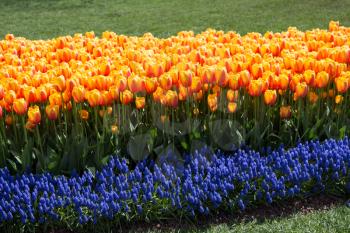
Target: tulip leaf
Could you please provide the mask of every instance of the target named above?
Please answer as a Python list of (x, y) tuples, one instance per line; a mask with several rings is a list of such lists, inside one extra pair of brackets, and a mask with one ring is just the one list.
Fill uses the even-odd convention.
[(230, 120), (225, 119), (223, 120), (215, 120), (209, 123), (210, 132), (213, 142), (220, 148), (227, 151), (232, 151), (240, 147), (245, 141), (246, 134), (244, 129), (238, 122)]
[(152, 150), (153, 146), (153, 139), (150, 133), (144, 133), (146, 134), (141, 134), (133, 136), (130, 137), (127, 147), (128, 148), (128, 152), (131, 157), (134, 161), (140, 161), (146, 159)]

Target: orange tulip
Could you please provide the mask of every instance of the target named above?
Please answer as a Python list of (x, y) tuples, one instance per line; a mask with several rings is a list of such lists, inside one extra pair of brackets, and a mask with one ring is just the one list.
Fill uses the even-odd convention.
[(118, 126), (116, 125), (112, 125), (111, 127), (111, 131), (113, 134), (117, 134), (119, 130), (118, 131)]
[(78, 103), (84, 102), (85, 98), (85, 90), (83, 86), (75, 86), (72, 91), (72, 95), (75, 102)]
[(308, 91), (308, 87), (306, 83), (304, 82), (300, 83), (299, 82), (296, 86), (296, 88), (295, 93), (297, 98), (303, 98), (307, 95)]
[(308, 94), (309, 98), (309, 101), (312, 103), (316, 103), (318, 99), (318, 95), (317, 94), (313, 92), (309, 92), (309, 96)]
[(145, 89), (148, 94), (150, 94), (156, 91), (158, 84), (157, 86), (157, 82), (156, 79), (152, 78), (146, 78), (145, 85)]
[(132, 102), (133, 100), (133, 93), (131, 91), (127, 90), (126, 90), (120, 94), (120, 98), (121, 104), (122, 102), (125, 106), (126, 105)]
[(178, 96), (176, 91), (168, 90), (165, 95), (165, 99), (166, 105), (174, 108), (178, 106)]
[(145, 106), (145, 97), (136, 97), (135, 100), (135, 104), (137, 109), (143, 109)]
[(264, 93), (264, 98), (265, 104), (271, 106), (275, 104), (277, 99), (277, 91), (275, 90), (266, 90)]
[(315, 83), (318, 88), (323, 88), (327, 86), (329, 81), (329, 74), (327, 72), (323, 71), (322, 71), (318, 73), (315, 80)]
[(1, 84), (0, 87), (0, 100), (2, 100), (3, 99), (5, 95), (3, 86)]
[(208, 105), (211, 111), (213, 112), (217, 110), (217, 95), (215, 94), (210, 94), (210, 96), (209, 94), (207, 98), (208, 104)]
[(232, 74), (234, 75), (229, 75), (228, 81), (229, 85), (229, 87), (233, 90), (238, 90), (239, 88), (239, 81), (240, 75), (238, 74)]
[(227, 91), (226, 96), (228, 101), (231, 102), (236, 102), (238, 99), (238, 91), (234, 91), (230, 89), (230, 90)]
[(88, 120), (89, 116), (89, 112), (86, 110), (80, 110), (80, 117), (84, 120)]
[(35, 90), (35, 96), (36, 102), (43, 103), (47, 101), (48, 96), (47, 92), (45, 88), (39, 88)]
[(35, 128), (36, 124), (32, 123), (31, 121), (27, 121), (25, 125), (25, 127), (26, 129), (31, 131)]
[(215, 74), (215, 79), (216, 79), (220, 87), (225, 87), (227, 85), (228, 79), (228, 75), (225, 67), (218, 67), (215, 69), (214, 76)]
[(279, 77), (279, 85), (278, 85), (280, 90), (287, 90), (289, 85), (289, 77), (287, 75), (283, 74), (282, 73)]
[(122, 92), (125, 90), (126, 90), (128, 84), (127, 83), (127, 79), (124, 77), (118, 77), (116, 80), (116, 85), (119, 91)]
[(172, 79), (170, 75), (166, 74), (165, 74), (161, 76), (160, 76), (158, 80), (159, 80), (160, 87), (165, 90), (169, 90), (172, 86)]
[(232, 113), (236, 112), (237, 108), (237, 103), (233, 102), (229, 102), (228, 105), (228, 110), (231, 114)]
[(343, 77), (338, 77), (340, 78), (335, 79), (335, 82), (337, 90), (340, 93), (344, 93), (348, 90), (349, 86), (349, 83), (347, 78)]
[(243, 87), (248, 86), (251, 80), (251, 78), (250, 74), (248, 70), (244, 70), (239, 73), (240, 77), (239, 82), (240, 87)]
[(27, 111), (27, 101), (26, 103), (25, 99), (21, 98), (19, 99), (14, 100), (13, 104), (13, 108), (15, 112), (19, 115), (24, 115)]
[(180, 71), (179, 74), (179, 78), (181, 85), (185, 87), (189, 87), (192, 83), (193, 72), (189, 70), (185, 71)]
[(102, 62), (100, 65), (99, 70), (99, 74), (102, 75), (108, 76), (110, 74), (111, 70), (111, 66), (109, 62)]
[(307, 85), (313, 86), (314, 84), (315, 79), (316, 75), (314, 71), (312, 70), (306, 70), (303, 75), (304, 78), (306, 83), (307, 83)]
[(58, 90), (61, 92), (65, 90), (66, 82), (65, 77), (62, 75), (59, 76), (54, 78), (53, 78), (51, 83), (58, 87)]
[(128, 86), (129, 90), (133, 93), (135, 93), (143, 91), (144, 88), (143, 87), (142, 80), (137, 76), (132, 76), (134, 77), (129, 77), (128, 80)]
[(251, 73), (253, 77), (254, 78), (256, 79), (262, 76), (263, 71), (263, 67), (262, 64), (258, 64), (257, 63), (253, 64), (251, 69)]
[(55, 105), (62, 106), (62, 98), (61, 93), (53, 93), (53, 94), (49, 96), (49, 101), (50, 105)]
[(6, 92), (4, 99), (5, 101), (8, 105), (12, 105), (14, 101), (16, 98), (16, 93), (12, 90), (8, 90), (10, 91)]
[(36, 105), (32, 107), (29, 107), (28, 112), (28, 121), (35, 125), (39, 124), (41, 120), (41, 115), (39, 107)]
[(57, 105), (47, 105), (45, 109), (47, 117), (48, 117), (48, 119), (53, 121), (57, 119), (58, 118), (59, 110), (59, 106)]
[(282, 106), (280, 109), (280, 117), (283, 119), (287, 119), (291, 117), (291, 106)]
[(335, 103), (338, 104), (339, 104), (343, 101), (344, 97), (340, 95), (337, 95), (335, 98)]
[(12, 125), (13, 121), (13, 118), (10, 116), (8, 114), (5, 118), (5, 121), (6, 125)]
[(248, 89), (248, 93), (252, 96), (260, 96), (262, 92), (262, 85), (261, 80), (252, 80), (249, 85)]
[(87, 100), (90, 106), (93, 107), (101, 105), (103, 100), (101, 94), (101, 92), (96, 89), (93, 90), (87, 93)]

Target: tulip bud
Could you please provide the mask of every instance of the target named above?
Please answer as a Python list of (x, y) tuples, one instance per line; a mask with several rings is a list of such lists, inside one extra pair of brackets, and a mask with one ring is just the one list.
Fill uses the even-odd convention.
[(282, 106), (280, 109), (280, 117), (283, 119), (287, 119), (291, 117), (291, 106)]
[(340, 95), (337, 95), (335, 98), (335, 103), (338, 104), (339, 104), (343, 101), (344, 97)]
[(228, 105), (228, 109), (229, 113), (233, 113), (236, 112), (237, 108), (237, 103), (233, 102), (229, 102)]
[(89, 112), (86, 110), (80, 110), (80, 116), (83, 120), (87, 121), (85, 120), (88, 120), (89, 116)]

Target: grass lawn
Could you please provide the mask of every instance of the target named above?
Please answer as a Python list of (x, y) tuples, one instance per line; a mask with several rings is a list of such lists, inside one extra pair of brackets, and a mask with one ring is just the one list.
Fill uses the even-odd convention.
[(9, 32), (18, 36), (22, 36), (32, 39), (43, 39), (93, 30), (98, 33), (108, 30), (130, 35), (140, 35), (146, 32), (150, 32), (157, 36), (165, 37), (173, 35), (182, 30), (192, 30), (199, 32), (209, 27), (224, 30), (234, 30), (243, 34), (253, 31), (263, 32), (268, 31), (281, 31), (286, 29), (290, 26), (295, 26), (304, 30), (316, 27), (327, 28), (329, 20), (339, 20), (343, 25), (350, 26), (350, 0), (288, 0), (196, 0), (192, 1), (182, 0), (170, 1), (158, 0), (58, 0), (0, 0), (0, 38)]
[(186, 232), (217, 233), (260, 233), (277, 232), (286, 233), (284, 232), (293, 233), (314, 233), (334, 233), (338, 232), (341, 233), (350, 232), (350, 208), (344, 206), (335, 207), (329, 210), (320, 210), (311, 212), (307, 214), (298, 213), (288, 217), (270, 219), (263, 221), (259, 221), (255, 220), (241, 223), (224, 223), (211, 225), (208, 227), (202, 229), (178, 230), (161, 231), (153, 230), (149, 231), (150, 233), (163, 232)]
[[(194, 1), (182, 0), (171, 1), (159, 0), (116, 0), (112, 1), (102, 0), (97, 1), (89, 0), (0, 0), (0, 37), (4, 37), (8, 32), (31, 39), (45, 39), (69, 34), (80, 33), (92, 30), (99, 34), (104, 31), (110, 30), (119, 34), (136, 35), (141, 35), (146, 32), (150, 32), (157, 36), (166, 37), (173, 35), (182, 30), (193, 30), (198, 33), (209, 27), (226, 31), (233, 30), (243, 34), (253, 31), (263, 32), (268, 31), (280, 31), (285, 30), (290, 26), (295, 26), (300, 29), (305, 30), (317, 27), (327, 28), (329, 20), (339, 20), (343, 25), (350, 26), (350, 0), (286, 0), (198, 0)], [(228, 223), (211, 226), (207, 228), (192, 230), (196, 232), (344, 232), (350, 232), (350, 208), (342, 206), (325, 211), (318, 211), (304, 215), (300, 213), (286, 218), (270, 219), (262, 222), (254, 221), (243, 223)]]

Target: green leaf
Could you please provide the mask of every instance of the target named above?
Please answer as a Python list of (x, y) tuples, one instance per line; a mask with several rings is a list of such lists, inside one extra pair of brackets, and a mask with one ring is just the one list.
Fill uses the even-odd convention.
[(345, 137), (346, 129), (348, 127), (344, 126), (339, 130), (339, 137), (342, 139)]
[(146, 134), (141, 134), (133, 136), (130, 137), (127, 147), (128, 148), (128, 152), (131, 157), (134, 161), (140, 161), (146, 159), (150, 153), (153, 149), (153, 139), (150, 133), (144, 133)]

